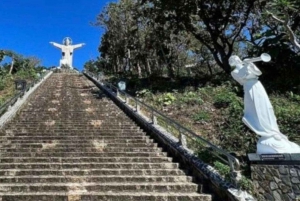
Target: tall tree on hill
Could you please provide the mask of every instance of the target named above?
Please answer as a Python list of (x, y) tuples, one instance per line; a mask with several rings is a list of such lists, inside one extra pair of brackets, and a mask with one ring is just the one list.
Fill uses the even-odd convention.
[(172, 27), (176, 27), (175, 32), (177, 32), (182, 29), (194, 35), (194, 37), (202, 43), (212, 54), (216, 62), (225, 72), (229, 73), (231, 68), (228, 62), (228, 60), (234, 50), (235, 44), (240, 37), (244, 28), (248, 24), (249, 16), (253, 11), (257, 0), (225, 0), (221, 1), (205, 0), (175, 0), (177, 1), (165, 0), (156, 1), (154, 0), (140, 0), (144, 3), (153, 5), (151, 11), (156, 13), (157, 17), (156, 21), (159, 21)]
[(148, 76), (152, 74), (163, 74), (165, 69), (167, 69), (167, 73), (171, 78), (175, 77), (175, 67), (180, 68), (180, 62), (178, 61), (184, 60), (187, 55), (186, 36), (187, 35), (185, 31), (175, 33), (172, 27), (165, 26), (164, 24), (156, 21), (156, 13), (151, 12), (152, 6), (148, 4), (142, 4), (138, 1), (132, 0), (122, 0), (117, 3), (110, 3), (107, 7), (98, 17), (96, 25), (102, 26), (105, 30), (99, 49), (103, 58), (108, 59), (116, 66), (115, 72), (123, 71), (126, 69), (130, 71), (135, 71), (139, 77)]
[(298, 11), (300, 8), (300, 1), (298, 0), (274, 0), (269, 2), (268, 2), (266, 7), (268, 16), (273, 20), (278, 23), (278, 25), (283, 27), (282, 33), (288, 38), (293, 47), (297, 49), (297, 51), (300, 51), (300, 45), (297, 38), (296, 33), (300, 31), (300, 13), (299, 15)]

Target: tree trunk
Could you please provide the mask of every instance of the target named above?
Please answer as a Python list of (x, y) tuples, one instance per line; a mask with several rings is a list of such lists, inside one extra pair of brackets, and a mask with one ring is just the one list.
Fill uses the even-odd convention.
[(142, 73), (141, 68), (139, 62), (137, 62), (137, 68), (138, 74), (138, 78), (141, 78), (142, 77)]
[(9, 74), (10, 76), (12, 73), (12, 72), (14, 65), (14, 61), (13, 58), (11, 64)]
[(148, 59), (146, 59), (147, 73), (149, 77), (152, 73), (150, 64)]

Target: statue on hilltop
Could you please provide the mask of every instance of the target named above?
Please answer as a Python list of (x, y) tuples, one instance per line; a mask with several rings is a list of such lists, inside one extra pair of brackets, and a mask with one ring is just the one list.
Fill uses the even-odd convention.
[(288, 153), (300, 153), (300, 149), (299, 145), (288, 140), (287, 136), (281, 133), (277, 124), (277, 120), (272, 106), (268, 96), (263, 86), (258, 78), (262, 73), (256, 66), (253, 62), (262, 61), (267, 62), (271, 60), (270, 55), (263, 53), (261, 57), (249, 59), (241, 60), (238, 56), (234, 55), (229, 58), (229, 63), (231, 66), (235, 66), (235, 68), (231, 73), (232, 77), (244, 87), (244, 111), (243, 122), (253, 131), (260, 136), (259, 140), (257, 143), (257, 154), (265, 154)]
[(82, 47), (82, 46), (86, 44), (82, 43), (76, 45), (72, 45), (72, 39), (69, 37), (67, 37), (63, 39), (63, 44), (59, 44), (54, 42), (51, 42), (49, 43), (56, 47), (60, 49), (61, 49), (62, 53), (62, 59), (60, 61), (59, 67), (57, 68), (61, 68), (63, 66), (67, 66), (73, 69), (72, 63), (73, 57), (73, 55), (74, 49)]

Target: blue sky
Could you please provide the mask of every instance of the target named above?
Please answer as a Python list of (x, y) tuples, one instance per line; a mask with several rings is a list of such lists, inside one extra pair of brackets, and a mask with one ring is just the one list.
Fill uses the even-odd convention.
[(69, 35), (73, 40), (73, 44), (81, 43), (85, 43), (86, 45), (74, 51), (73, 66), (81, 70), (85, 62), (90, 59), (95, 58), (99, 55), (98, 48), (100, 42), (102, 31), (99, 27), (94, 27), (89, 24), (95, 21), (97, 16), (103, 8), (111, 0), (1, 0), (0, 7), (0, 49), (9, 49), (26, 56), (36, 56), (42, 60), (42, 65), (49, 67), (52, 66), (58, 66), (61, 55), (60, 50), (52, 46), (49, 42), (53, 42), (62, 43), (63, 38)]

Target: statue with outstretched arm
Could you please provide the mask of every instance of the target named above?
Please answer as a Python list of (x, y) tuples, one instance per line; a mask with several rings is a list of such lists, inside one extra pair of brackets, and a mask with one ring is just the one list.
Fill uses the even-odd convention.
[(72, 62), (73, 58), (73, 54), (74, 50), (83, 46), (84, 45), (85, 45), (84, 43), (76, 44), (77, 45), (72, 45), (72, 41), (71, 38), (67, 37), (63, 40), (63, 44), (59, 44), (54, 42), (51, 42), (49, 43), (56, 47), (60, 49), (61, 49), (62, 55), (62, 60), (61, 58), (59, 67), (60, 68), (64, 65), (70, 67), (72, 69), (73, 69)]
[(244, 115), (242, 120), (246, 126), (247, 126), (260, 137), (257, 143), (257, 153), (260, 154), (289, 153), (300, 153), (300, 149), (299, 145), (288, 140), (287, 136), (281, 133), (278, 126), (277, 121), (272, 105), (266, 92), (263, 86), (258, 78), (262, 73), (253, 62), (262, 61), (267, 62), (271, 60), (270, 55), (264, 53), (260, 57), (254, 58), (246, 59), (242, 61), (238, 56), (234, 55), (229, 58), (229, 63), (231, 66), (235, 66), (235, 68), (231, 73), (232, 77), (240, 84), (244, 87)]

